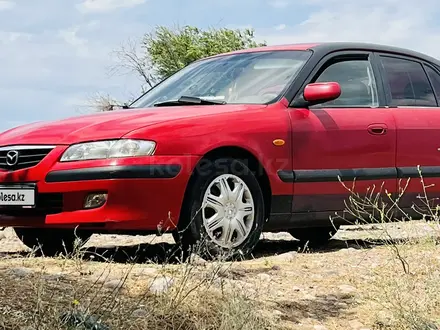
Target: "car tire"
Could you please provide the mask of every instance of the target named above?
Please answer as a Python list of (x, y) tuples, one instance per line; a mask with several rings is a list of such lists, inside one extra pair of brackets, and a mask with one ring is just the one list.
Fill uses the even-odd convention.
[(91, 233), (83, 232), (76, 232), (72, 229), (36, 228), (14, 228), (17, 235), (24, 245), (34, 250), (35, 254), (50, 257), (58, 255), (69, 255), (73, 253), (75, 249), (75, 242), (77, 238), (81, 239), (82, 245), (91, 237)]
[(293, 229), (289, 231), (290, 234), (301, 242), (301, 244), (306, 244), (311, 247), (320, 247), (326, 245), (332, 237), (337, 233), (338, 227), (328, 226), (324, 227), (302, 228)]
[(241, 161), (229, 158), (221, 158), (213, 161), (209, 160), (196, 169), (194, 180), (190, 186), (183, 206), (177, 232), (173, 233), (174, 239), (183, 250), (184, 258), (193, 253), (207, 260), (218, 259), (229, 260), (247, 256), (252, 252), (259, 240), (263, 227), (265, 210), (263, 193), (256, 177), (248, 167)]

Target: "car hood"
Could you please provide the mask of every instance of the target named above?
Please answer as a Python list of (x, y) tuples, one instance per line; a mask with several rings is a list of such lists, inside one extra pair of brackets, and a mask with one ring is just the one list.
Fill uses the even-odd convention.
[(265, 105), (228, 105), (200, 106), (180, 106), (140, 109), (133, 109), (119, 110), (69, 118), (51, 122), (39, 122), (17, 127), (0, 134), (0, 146), (23, 144), (48, 144), (55, 145), (70, 144), (79, 142), (106, 139), (119, 138), (136, 129), (162, 122), (201, 116), (210, 116), (221, 113), (257, 109), (265, 107)]

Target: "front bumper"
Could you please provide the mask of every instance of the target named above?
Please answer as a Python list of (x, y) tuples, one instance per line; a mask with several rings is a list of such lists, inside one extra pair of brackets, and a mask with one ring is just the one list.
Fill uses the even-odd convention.
[[(177, 224), (186, 187), (190, 176), (200, 157), (196, 156), (153, 156), (134, 158), (114, 159), (61, 163), (57, 162), (66, 147), (57, 147), (36, 166), (26, 169), (9, 172), (0, 170), (0, 185), (35, 183), (37, 192), (35, 208), (29, 209), (0, 207), (0, 226), (18, 226), (35, 227), (54, 226), (63, 227), (86, 226), (103, 230), (173, 230)], [(89, 193), (108, 193), (108, 199), (104, 205), (95, 209), (84, 209), (84, 201)]]

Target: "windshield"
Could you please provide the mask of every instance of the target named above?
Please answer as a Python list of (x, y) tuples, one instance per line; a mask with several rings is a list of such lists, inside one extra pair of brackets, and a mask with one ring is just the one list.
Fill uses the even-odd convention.
[(178, 100), (181, 96), (190, 96), (205, 100), (220, 101), (224, 103), (235, 103), (262, 104), (269, 103), (278, 98), (287, 86), (295, 77), (312, 54), (307, 51), (270, 51), (266, 52), (252, 52), (221, 56), (194, 62), (170, 77), (152, 89), (130, 106), (136, 108), (153, 106), (160, 103)]

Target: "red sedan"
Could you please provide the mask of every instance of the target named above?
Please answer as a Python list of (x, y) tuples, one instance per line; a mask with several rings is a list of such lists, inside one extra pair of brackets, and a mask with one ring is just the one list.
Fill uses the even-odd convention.
[[(53, 253), (73, 246), (74, 230), (84, 239), (95, 233), (126, 233), (173, 232), (177, 241), (185, 248), (204, 241), (202, 253), (214, 256), (224, 252), (247, 255), (252, 251), (263, 231), (287, 231), (300, 240), (318, 243), (326, 241), (348, 217), (342, 217), (331, 223), (328, 217), (343, 211), (348, 192), (339, 181), (356, 182), (355, 190), (364, 195), (370, 188), (383, 186), (387, 193), (398, 194), (400, 178), (419, 177), (418, 165), (422, 166), (427, 185), (435, 184), (430, 197), (438, 197), (440, 190), (440, 62), (426, 55), (408, 50), (370, 44), (346, 43), (325, 43), (265, 47), (218, 55), (194, 62), (153, 88), (125, 109), (44, 123), (32, 123), (0, 133), (0, 226), (12, 226), (27, 246), (39, 245), (45, 253)], [(399, 204), (401, 210), (408, 211), (423, 188), (418, 180), (412, 180)]]

